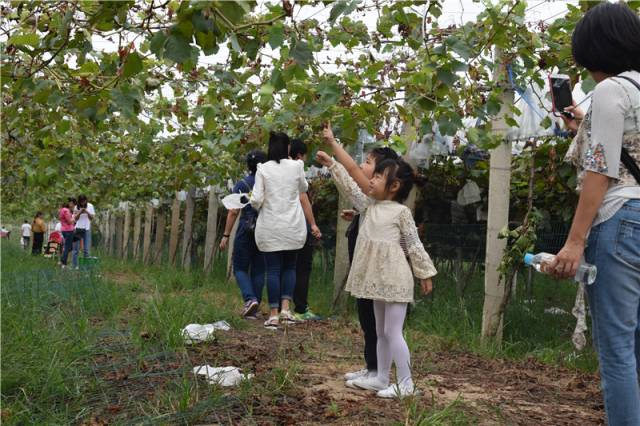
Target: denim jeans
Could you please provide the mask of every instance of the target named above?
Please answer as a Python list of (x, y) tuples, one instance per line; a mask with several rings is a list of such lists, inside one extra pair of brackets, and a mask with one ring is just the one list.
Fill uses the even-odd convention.
[(244, 301), (255, 300), (260, 303), (262, 299), (262, 294), (265, 281), (265, 261), (264, 254), (257, 249), (254, 236), (250, 233), (241, 225), (238, 229), (234, 242), (234, 249), (232, 259), (234, 273)]
[(70, 253), (72, 251), (73, 243), (73, 237), (74, 231), (63, 231), (62, 233), (64, 240), (64, 245), (61, 260), (62, 265), (67, 265), (69, 252)]
[(595, 282), (587, 288), (592, 324), (593, 341), (599, 356), (601, 379), (607, 417), (609, 426), (640, 425), (640, 386), (638, 382), (638, 371), (640, 367), (640, 200), (630, 200), (610, 219), (594, 227), (591, 231), (585, 253), (586, 262), (597, 265), (597, 277)]
[(296, 264), (297, 250), (287, 250), (289, 251), (265, 252), (264, 254), (266, 262), (268, 298), (270, 308), (278, 308), (280, 305), (280, 301), (285, 299), (292, 300), (295, 287), (296, 277)]
[(78, 267), (78, 258), (80, 246), (80, 241), (84, 242), (83, 243), (83, 254), (85, 258), (90, 256), (89, 255), (91, 244), (91, 230), (86, 230), (84, 237), (80, 240), (73, 242), (73, 246), (72, 263), (73, 267)]

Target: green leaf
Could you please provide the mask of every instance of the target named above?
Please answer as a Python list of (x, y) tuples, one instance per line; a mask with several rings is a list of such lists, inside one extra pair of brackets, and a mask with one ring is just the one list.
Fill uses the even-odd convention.
[(551, 117), (547, 116), (540, 122), (540, 126), (541, 126), (546, 129), (550, 127), (551, 127), (552, 123)]
[(282, 73), (279, 69), (275, 68), (274, 69), (271, 78), (270, 82), (273, 87), (277, 91), (281, 90), (285, 88), (285, 84)]
[(282, 23), (278, 22), (272, 26), (269, 32), (269, 37), (268, 42), (270, 46), (274, 50), (282, 45), (284, 38), (284, 27)]
[(581, 84), (581, 88), (584, 93), (587, 94), (592, 91), (595, 87), (597, 83), (595, 81), (592, 77), (587, 77), (589, 78), (584, 79)]
[(164, 49), (167, 42), (167, 38), (166, 34), (162, 31), (157, 31), (153, 36), (150, 41), (150, 48), (151, 52), (155, 54), (160, 60), (163, 56)]
[(101, 71), (100, 70), (99, 66), (94, 62), (89, 61), (89, 62), (84, 63), (79, 69), (74, 72), (74, 75), (84, 77), (92, 76), (97, 74)]
[(196, 43), (200, 46), (202, 50), (205, 55), (209, 55), (217, 53), (218, 49), (213, 32), (196, 32), (195, 36), (196, 40)]
[(467, 59), (471, 56), (472, 50), (470, 46), (462, 40), (454, 36), (449, 36), (445, 41), (448, 47), (463, 58)]
[(453, 73), (447, 70), (443, 69), (439, 69), (437, 72), (437, 78), (445, 84), (445, 85), (450, 86), (454, 84), (457, 79), (457, 76)]
[(519, 126), (515, 119), (511, 117), (506, 117), (505, 120), (505, 122), (508, 126), (513, 127), (519, 127)]
[(337, 1), (330, 12), (329, 21), (332, 25), (340, 15), (346, 15), (350, 13), (355, 10), (360, 2), (359, 0), (354, 0), (350, 1), (346, 0)]
[(259, 91), (260, 96), (261, 95), (265, 95), (267, 96), (272, 95), (275, 89), (272, 85), (267, 83), (267, 84), (262, 85), (262, 86)]
[(342, 95), (342, 91), (340, 87), (336, 83), (329, 81), (322, 81), (318, 86), (317, 92), (321, 97), (322, 103), (327, 104), (336, 104), (339, 100)]
[(294, 47), (290, 53), (290, 57), (291, 57), (300, 65), (305, 67), (313, 61), (313, 54), (307, 42), (301, 41), (297, 41)]
[(188, 60), (191, 56), (191, 48), (188, 42), (183, 38), (179, 36), (173, 35), (168, 37), (165, 47), (165, 57), (170, 60), (177, 63), (182, 63)]
[(28, 33), (26, 34), (18, 34), (14, 35), (8, 39), (7, 44), (10, 45), (22, 46), (29, 45), (27, 46), (37, 47), (40, 40), (39, 36), (35, 33)]
[(122, 73), (122, 77), (128, 78), (142, 71), (143, 67), (142, 59), (136, 51), (127, 55), (125, 64), (124, 65)]

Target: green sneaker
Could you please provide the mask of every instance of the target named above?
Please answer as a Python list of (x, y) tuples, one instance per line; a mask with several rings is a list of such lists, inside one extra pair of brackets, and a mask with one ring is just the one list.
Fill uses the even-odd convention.
[(309, 309), (304, 313), (303, 314), (297, 313), (296, 312), (294, 316), (296, 320), (301, 321), (315, 321), (322, 320), (322, 317), (314, 313)]

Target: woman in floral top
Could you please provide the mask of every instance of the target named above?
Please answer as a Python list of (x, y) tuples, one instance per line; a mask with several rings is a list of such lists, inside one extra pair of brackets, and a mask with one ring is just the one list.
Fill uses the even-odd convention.
[(588, 11), (578, 23), (573, 35), (572, 48), (575, 61), (586, 68), (598, 84), (594, 90), (590, 107), (586, 114), (574, 107), (566, 110), (574, 113), (575, 119), (565, 119), (567, 126), (578, 133), (567, 154), (567, 160), (574, 164), (578, 171), (578, 189), (580, 197), (567, 240), (553, 263), (548, 266), (550, 272), (560, 279), (573, 276), (584, 254), (585, 262), (597, 265), (597, 277), (595, 283), (587, 288), (593, 327), (593, 339), (598, 352), (608, 425), (640, 425), (640, 389), (638, 379), (638, 369), (640, 362), (640, 184), (621, 160), (621, 154), (626, 150), (633, 161), (640, 164), (640, 18), (625, 4), (602, 3)]

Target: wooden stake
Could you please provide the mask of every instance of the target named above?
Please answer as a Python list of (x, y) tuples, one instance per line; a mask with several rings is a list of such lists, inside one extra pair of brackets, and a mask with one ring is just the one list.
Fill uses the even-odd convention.
[(177, 251), (179, 230), (180, 224), (180, 201), (178, 198), (178, 193), (176, 192), (173, 202), (171, 210), (171, 224), (169, 244), (169, 263), (175, 266), (176, 262), (176, 257)]
[(149, 264), (151, 259), (150, 249), (151, 243), (151, 237), (153, 222), (153, 206), (149, 202), (145, 212), (144, 229), (143, 252), (143, 261), (145, 264)]
[(191, 266), (191, 261), (193, 234), (193, 218), (195, 206), (195, 188), (191, 188), (187, 193), (185, 207), (184, 228), (183, 232), (182, 249), (181, 264), (185, 270), (190, 270)]
[(208, 204), (207, 225), (204, 255), (204, 271), (208, 273), (212, 270), (216, 250), (215, 249), (217, 238), (216, 231), (217, 233), (218, 203), (218, 199), (214, 188), (211, 186), (209, 193)]
[(122, 255), (124, 259), (128, 258), (129, 252), (130, 229), (131, 227), (131, 213), (127, 202), (125, 208), (123, 236)]
[(154, 245), (155, 249), (154, 250), (153, 263), (157, 264), (161, 264), (162, 262), (164, 250), (164, 240), (166, 228), (166, 210), (161, 207), (158, 207), (156, 215), (156, 229)]
[(142, 211), (137, 207), (134, 211), (134, 220), (133, 241), (132, 248), (133, 256), (134, 260), (139, 260), (140, 248), (140, 240), (142, 225)]
[(116, 219), (117, 219), (115, 210), (114, 212), (113, 210), (110, 215), (110, 224), (109, 226), (110, 232), (108, 252), (109, 255), (113, 256), (115, 252), (116, 236)]
[(345, 209), (349, 209), (352, 207), (347, 199), (340, 194), (339, 199), (337, 216), (336, 237), (336, 250), (334, 266), (334, 306), (342, 306), (346, 301), (343, 291), (350, 267), (348, 253), (348, 241), (345, 234), (350, 223), (340, 218), (340, 212)]

